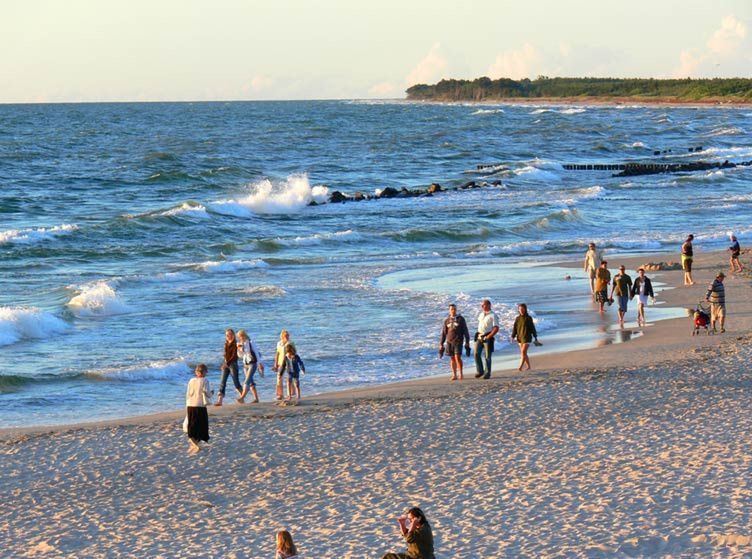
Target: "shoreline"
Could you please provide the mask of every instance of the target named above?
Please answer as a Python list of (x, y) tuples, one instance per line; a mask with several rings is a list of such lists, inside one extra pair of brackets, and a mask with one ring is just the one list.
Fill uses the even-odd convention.
[(469, 105), (489, 105), (524, 106), (545, 105), (568, 105), (580, 107), (627, 107), (631, 106), (642, 107), (692, 108), (748, 108), (752, 106), (752, 101), (745, 101), (737, 99), (729, 100), (718, 98), (710, 98), (702, 100), (684, 100), (676, 98), (659, 98), (653, 99), (625, 97), (615, 97), (611, 98), (595, 97), (546, 97), (534, 98), (523, 97), (519, 98), (485, 99), (481, 100), (427, 99), (404, 99), (405, 102), (420, 104)]
[[(603, 346), (537, 355), (533, 349), (530, 354), (534, 367), (531, 372), (519, 372), (514, 368), (495, 369), (492, 381), (508, 383), (544, 379), (549, 377), (558, 370), (581, 370), (591, 368), (610, 368), (627, 361), (632, 365), (678, 360), (688, 348), (685, 338), (675, 334), (680, 322), (690, 323), (688, 318), (670, 318), (650, 323), (650, 306), (646, 310), (649, 328), (629, 328), (629, 319), (624, 330), (643, 333), (625, 343), (607, 343)], [(433, 376), (323, 393), (304, 398), (299, 406), (279, 406), (273, 401), (242, 405), (232, 403), (221, 408), (210, 407), (210, 417), (270, 418), (356, 404), (386, 398), (413, 398), (419, 395), (427, 396), (451, 393), (462, 393), (484, 383), (473, 378), (474, 365), (471, 357), (465, 359), (465, 380), (461, 383), (448, 383), (449, 373)], [(111, 419), (86, 421), (79, 423), (0, 428), (0, 441), (10, 442), (32, 437), (84, 430), (108, 429), (155, 424), (180, 423), (186, 412), (182, 409)], [(722, 250), (698, 255), (694, 270), (703, 272), (703, 280), (696, 279), (696, 285), (688, 290), (676, 284), (675, 278), (681, 279), (681, 271), (648, 272), (649, 277), (658, 277), (666, 286), (660, 294), (661, 307), (691, 308), (698, 300), (686, 297), (690, 294), (703, 295), (707, 282), (704, 277), (708, 269), (728, 269), (724, 266), (720, 268), (718, 262), (727, 256)], [(638, 256), (613, 257), (633, 270), (649, 261), (671, 261), (670, 253), (649, 253)], [(721, 343), (723, 336), (693, 338), (692, 346), (714, 347)], [(578, 269), (581, 264), (577, 261), (554, 261), (542, 265)], [(517, 355), (515, 346), (506, 346), (503, 358), (500, 352), (495, 353), (494, 362), (509, 359), (508, 351), (510, 347), (514, 352), (510, 357), (515, 360)], [(628, 316), (635, 314), (636, 302), (631, 301)], [(745, 321), (745, 334), (752, 330), (752, 321)], [(605, 316), (613, 318), (615, 312), (612, 306)], [(545, 345), (545, 333), (540, 337)], [(583, 282), (583, 291), (588, 286)], [(745, 312), (747, 317), (752, 307)]]

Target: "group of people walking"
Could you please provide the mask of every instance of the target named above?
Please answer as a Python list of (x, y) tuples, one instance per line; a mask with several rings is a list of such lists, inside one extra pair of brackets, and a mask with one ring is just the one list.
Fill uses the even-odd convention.
[[(456, 304), (450, 304), (447, 317), (443, 321), (439, 346), (439, 356), (446, 354), (450, 357), (451, 381), (464, 379), (462, 355), (463, 347), (468, 358), (471, 352), (469, 328), (463, 316), (458, 314)], [(490, 299), (483, 299), (477, 321), (478, 325), (474, 335), (474, 356), (476, 371), (475, 378), (490, 379), (492, 370), (492, 357), (495, 347), (495, 339), (500, 329), (499, 315), (492, 311)], [(509, 338), (518, 343), (520, 350), (520, 358), (519, 371), (531, 368), (528, 349), (531, 342), (539, 345), (537, 332), (533, 318), (528, 313), (527, 304), (519, 303), (517, 315)]]
[[(254, 399), (250, 403), (259, 403), (259, 398), (255, 378), (257, 371), (262, 378), (266, 369), (259, 349), (244, 329), (239, 330), (236, 335), (233, 329), (226, 329), (219, 387), (215, 406), (222, 406), (225, 398), (227, 381), (231, 378), (238, 395), (236, 402), (243, 404), (250, 393)], [(184, 430), (187, 434), (190, 442), (189, 452), (198, 452), (200, 448), (199, 442), (209, 440), (207, 406), (211, 405), (214, 393), (206, 377), (209, 368), (202, 363), (195, 368), (195, 377), (189, 381), (186, 391), (186, 416), (184, 422)], [(282, 402), (284, 395), (284, 380), (287, 376), (287, 396), (283, 403), (295, 403), (301, 399), (300, 376), (305, 374), (305, 366), (287, 330), (282, 330), (277, 344), (274, 360), (273, 369), (276, 373), (275, 399)], [(243, 366), (244, 380), (241, 385), (239, 374), (239, 363)]]

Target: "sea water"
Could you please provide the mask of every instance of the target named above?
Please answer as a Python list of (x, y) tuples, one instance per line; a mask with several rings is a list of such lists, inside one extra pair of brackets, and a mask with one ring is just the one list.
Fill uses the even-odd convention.
[[(456, 302), (472, 326), (482, 296), (490, 296), (506, 330), (511, 326), (517, 302), (528, 302), (544, 339), (588, 343), (608, 338), (609, 326), (597, 326), (582, 271), (542, 268), (539, 263), (580, 259), (591, 240), (611, 254), (677, 250), (686, 234), (694, 232), (696, 251), (725, 248), (729, 230), (748, 243), (752, 211), (751, 170), (745, 167), (688, 174), (614, 178), (609, 173), (564, 171), (562, 163), (616, 163), (630, 160), (661, 161), (652, 151), (671, 150), (670, 160), (743, 161), (752, 159), (751, 110), (734, 108), (483, 106), (348, 101), (304, 102), (0, 105), (0, 427), (60, 423), (131, 415), (182, 408), (186, 384), (196, 363), (206, 362), (216, 389), (225, 328), (248, 329), (269, 366), (280, 328), (289, 329), (310, 374), (302, 379), (304, 395), (447, 372), (447, 364), (437, 359), (439, 327), (449, 302)], [(501, 181), (497, 186), (441, 193), (431, 197), (319, 205), (332, 191), (373, 193), (386, 187), (458, 186), (469, 180)], [(262, 400), (273, 397), (272, 372), (259, 382)], [(502, 337), (497, 356), (515, 355)]]

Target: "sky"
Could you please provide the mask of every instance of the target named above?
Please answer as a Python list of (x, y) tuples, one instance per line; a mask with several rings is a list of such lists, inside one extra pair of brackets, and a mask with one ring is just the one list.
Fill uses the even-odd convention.
[(255, 100), (292, 99), (402, 98), (407, 86), (448, 78), (566, 76), (627, 77), (752, 77), (752, 0), (634, 0), (620, 2), (599, 0), (377, 0), (120, 0), (0, 0), (0, 103), (35, 102)]

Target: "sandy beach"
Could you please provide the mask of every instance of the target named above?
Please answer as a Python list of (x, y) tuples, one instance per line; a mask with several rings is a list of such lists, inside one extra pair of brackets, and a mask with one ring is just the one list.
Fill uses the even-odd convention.
[[(433, 526), (438, 557), (744, 557), (752, 555), (752, 406), (750, 274), (727, 277), (727, 331), (724, 335), (691, 337), (690, 318), (658, 321), (630, 342), (553, 355), (531, 355), (533, 372), (498, 371), (490, 381), (467, 380), (450, 384), (446, 376), (307, 398), (301, 406), (280, 408), (270, 403), (210, 409), (211, 443), (193, 457), (180, 427), (184, 411), (83, 425), (0, 431), (3, 474), (0, 486), (0, 557), (273, 557), (275, 530), (290, 529), (304, 557), (378, 558), (387, 551), (405, 551), (394, 519), (409, 506), (422, 506)], [(680, 287), (681, 271), (648, 273), (674, 289), (661, 291), (658, 301), (667, 306), (694, 307), (717, 271), (729, 269), (726, 252), (697, 256), (694, 287)], [(632, 269), (648, 261), (677, 260), (673, 254), (608, 259), (612, 269), (622, 262)], [(634, 301), (627, 319), (634, 321)], [(613, 306), (607, 320), (616, 321)]]

